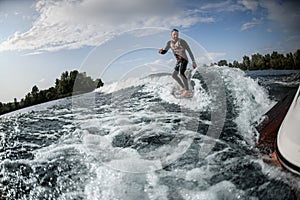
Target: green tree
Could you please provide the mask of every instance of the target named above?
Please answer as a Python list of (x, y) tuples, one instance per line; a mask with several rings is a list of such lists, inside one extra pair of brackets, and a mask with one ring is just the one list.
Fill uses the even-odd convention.
[(292, 53), (289, 53), (286, 55), (288, 64), (290, 69), (294, 69), (295, 67), (294, 57)]
[(35, 84), (32, 88), (31, 95), (32, 98), (31, 103), (33, 104), (38, 102), (39, 89), (38, 88)]
[(15, 109), (19, 108), (19, 101), (18, 103), (17, 98), (14, 98), (14, 105)]
[(263, 58), (264, 58), (265, 68), (266, 69), (270, 69), (271, 68), (270, 64), (271, 66), (270, 61), (271, 63), (271, 58), (270, 54), (266, 54)]
[(24, 105), (25, 107), (28, 106), (32, 105), (33, 101), (32, 99), (32, 95), (33, 94), (29, 93), (25, 96)]
[(77, 90), (73, 92), (78, 93), (82, 93), (89, 92), (95, 89), (97, 85), (97, 82), (93, 80), (90, 76), (87, 76), (85, 72), (77, 74), (75, 89)]
[(39, 90), (37, 86), (35, 84), (32, 88), (32, 89), (31, 93), (33, 97), (37, 96), (39, 92)]
[(69, 79), (68, 72), (66, 71), (62, 73), (61, 76), (60, 83), (59, 81), (58, 93), (63, 95), (68, 93), (68, 87)]
[(228, 66), (227, 61), (225, 60), (221, 60), (218, 62), (218, 66)]
[(270, 65), (271, 69), (276, 69), (279, 64), (278, 59), (279, 61), (279, 56), (277, 52), (275, 51), (273, 51), (271, 55)]
[(250, 65), (250, 69), (252, 70), (256, 70), (260, 69), (260, 70), (265, 68), (264, 60), (262, 55), (258, 53), (254, 54), (253, 54), (251, 58)]
[(232, 65), (234, 69), (235, 68), (239, 68), (240, 66), (239, 67), (239, 62), (235, 60), (234, 60)]
[(249, 57), (245, 55), (244, 57), (243, 55), (243, 68), (244, 70), (249, 69), (250, 69), (250, 58)]
[(53, 100), (57, 98), (56, 89), (53, 87), (52, 87), (47, 90), (46, 91), (46, 96), (45, 96), (47, 101)]
[(95, 81), (97, 85), (96, 88), (102, 87), (104, 84), (101, 79), (96, 79), (96, 81)]
[(12, 108), (14, 108), (13, 105), (14, 104), (10, 102), (6, 104), (6, 112), (9, 112), (15, 109)]
[(21, 108), (25, 107), (25, 102), (24, 98), (22, 98), (19, 104), (20, 105), (20, 109)]
[(47, 91), (48, 90), (40, 90), (39, 95), (38, 93), (38, 98), (37, 103), (42, 103), (47, 101), (46, 95)]
[(300, 49), (298, 49), (294, 54), (293, 59), (294, 57), (294, 61), (295, 67), (294, 69), (296, 69), (300, 70)]

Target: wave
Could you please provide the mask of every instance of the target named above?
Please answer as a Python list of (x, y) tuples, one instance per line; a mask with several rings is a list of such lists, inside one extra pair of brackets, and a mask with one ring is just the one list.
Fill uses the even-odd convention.
[[(258, 83), (258, 80), (255, 80), (249, 77), (243, 70), (226, 67), (212, 66), (214, 67), (203, 68), (199, 68), (193, 71), (193, 76), (191, 81), (194, 86), (194, 95), (192, 99), (177, 99), (170, 93), (176, 86), (176, 82), (172, 79), (171, 74), (155, 74), (145, 77), (132, 78), (109, 84), (101, 88), (95, 90), (95, 92), (111, 93), (131, 87), (144, 86), (142, 90), (151, 94), (171, 104), (176, 104), (195, 111), (199, 110), (208, 109), (212, 106), (218, 106), (213, 104), (213, 92), (207, 88), (207, 82), (211, 81), (218, 86), (213, 88), (218, 89), (224, 87), (226, 91), (223, 95), (227, 97), (218, 97), (220, 99), (215, 99), (215, 104), (221, 104), (222, 98), (230, 99), (231, 102), (236, 110), (237, 114), (235, 121), (243, 134), (243, 137), (247, 138), (249, 142), (253, 141), (252, 135), (252, 123), (257, 120), (264, 113), (272, 107), (275, 103), (275, 102), (269, 99), (267, 90)], [(214, 74), (212, 76), (208, 74)]]
[[(1, 171), (0, 184), (5, 185), (3, 193), (12, 199), (142, 199), (170, 199), (178, 197), (185, 199), (192, 197), (217, 199), (258, 198), (260, 194), (270, 194), (267, 185), (274, 189), (281, 189), (283, 195), (294, 195), (288, 184), (275, 177), (282, 177), (283, 172), (272, 170), (257, 157), (253, 151), (254, 144), (251, 123), (268, 110), (275, 102), (269, 99), (266, 89), (239, 69), (215, 66), (207, 68), (200, 68), (193, 72), (192, 83), (195, 96), (191, 99), (177, 99), (169, 93), (176, 85), (170, 74), (154, 74), (146, 77), (132, 78), (109, 84), (88, 94), (75, 96), (53, 105), (46, 109), (0, 119), (0, 141), (3, 146), (0, 153), (2, 160), (0, 164)], [(83, 102), (82, 107), (72, 107), (75, 100)], [(270, 170), (275, 174), (271, 179), (268, 175)], [(85, 102), (95, 101), (91, 106)], [(221, 136), (213, 134), (218, 132), (222, 133)]]

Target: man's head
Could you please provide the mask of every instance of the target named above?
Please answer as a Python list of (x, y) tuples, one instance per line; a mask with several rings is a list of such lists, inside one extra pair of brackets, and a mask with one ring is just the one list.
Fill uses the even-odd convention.
[(179, 31), (177, 29), (173, 29), (171, 32), (171, 36), (172, 40), (176, 41), (177, 40), (179, 35)]

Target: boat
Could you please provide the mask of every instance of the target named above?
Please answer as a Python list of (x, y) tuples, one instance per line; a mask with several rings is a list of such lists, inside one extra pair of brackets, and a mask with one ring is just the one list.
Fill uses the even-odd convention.
[(298, 90), (290, 107), (281, 125), (277, 135), (275, 149), (276, 154), (279, 161), (283, 166), (283, 167), (296, 174), (300, 175), (300, 85)]
[(264, 115), (264, 119), (262, 121), (259, 125), (255, 127), (259, 134), (258, 144), (257, 145), (263, 154), (267, 154), (271, 156), (275, 164), (284, 168), (296, 174), (300, 175), (300, 84), (298, 89), (292, 89), (276, 104)]

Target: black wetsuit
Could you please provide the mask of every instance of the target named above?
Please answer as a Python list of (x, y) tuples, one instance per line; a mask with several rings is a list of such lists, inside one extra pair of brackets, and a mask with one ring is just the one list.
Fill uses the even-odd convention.
[[(187, 90), (189, 90), (189, 85), (187, 79), (186, 75), (185, 77), (185, 72), (187, 68), (188, 63), (188, 59), (186, 54), (186, 50), (188, 51), (189, 55), (193, 62), (194, 62), (194, 57), (189, 46), (186, 41), (180, 38), (179, 38), (175, 41), (171, 40), (167, 42), (166, 46), (161, 53), (162, 54), (164, 54), (171, 48), (175, 57), (176, 57), (177, 62), (173, 72), (172, 76), (178, 83), (181, 87)], [(180, 71), (180, 74), (181, 80), (178, 76), (178, 75)]]

